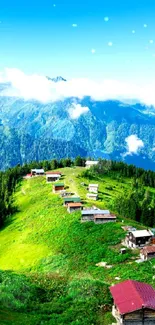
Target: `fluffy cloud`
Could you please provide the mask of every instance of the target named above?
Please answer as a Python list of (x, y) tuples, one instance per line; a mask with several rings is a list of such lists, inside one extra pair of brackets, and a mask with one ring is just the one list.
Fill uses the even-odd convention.
[(9, 82), (11, 86), (6, 90), (0, 93), (4, 96), (15, 96), (23, 98), (26, 100), (34, 99), (44, 103), (57, 101), (65, 98), (74, 97), (81, 99), (85, 96), (89, 96), (95, 100), (121, 100), (119, 101), (133, 100), (133, 98), (136, 102), (140, 102), (147, 105), (155, 105), (155, 84), (148, 84), (144, 86), (136, 86), (136, 85), (118, 81), (116, 80), (104, 80), (101, 82), (96, 82), (92, 80), (84, 78), (74, 79), (69, 80), (66, 82), (61, 81), (56, 83), (51, 80), (49, 80), (44, 76), (39, 75), (35, 74), (31, 75), (27, 75), (21, 71), (17, 69), (6, 69), (4, 73), (0, 73), (0, 83), (5, 82)]
[(127, 155), (137, 154), (140, 149), (144, 147), (144, 144), (142, 140), (137, 137), (137, 135), (130, 135), (130, 136), (125, 139), (125, 140), (127, 144), (127, 150), (128, 150), (126, 154), (125, 153), (125, 157)]
[(77, 119), (82, 115), (88, 112), (89, 110), (89, 108), (84, 106), (79, 105), (81, 104), (76, 104), (74, 102), (70, 108), (69, 108), (68, 112), (71, 118), (73, 119)]

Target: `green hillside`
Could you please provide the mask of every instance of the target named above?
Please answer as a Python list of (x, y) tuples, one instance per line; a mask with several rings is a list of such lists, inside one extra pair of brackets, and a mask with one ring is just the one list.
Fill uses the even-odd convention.
[[(139, 254), (128, 250), (125, 255), (120, 255), (121, 240), (126, 236), (122, 227), (122, 218), (118, 218), (118, 222), (114, 224), (96, 225), (92, 223), (80, 223), (80, 212), (69, 214), (63, 204), (62, 198), (57, 194), (52, 194), (52, 185), (46, 183), (45, 176), (21, 181), (14, 196), (14, 203), (19, 209), (9, 220), (7, 225), (0, 232), (0, 304), (0, 324), (46, 324), (61, 325), (76, 324), (80, 325), (101, 324), (107, 325), (112, 323), (111, 308), (112, 302), (108, 287), (113, 283), (130, 278), (150, 283), (155, 286), (155, 281), (153, 277), (155, 273), (155, 261), (138, 264), (134, 261)], [(95, 180), (99, 185), (99, 201), (91, 202), (86, 200), (87, 187), (90, 182), (81, 175), (83, 168), (79, 167), (61, 169), (65, 186), (72, 192), (80, 196), (84, 205), (90, 206), (95, 205), (101, 208), (113, 208), (113, 199), (121, 193), (130, 191), (131, 179), (112, 179), (105, 175)], [(123, 225), (134, 225), (139, 229), (143, 228), (134, 221), (123, 218)], [(95, 265), (101, 262), (107, 262), (112, 268), (99, 267)]]

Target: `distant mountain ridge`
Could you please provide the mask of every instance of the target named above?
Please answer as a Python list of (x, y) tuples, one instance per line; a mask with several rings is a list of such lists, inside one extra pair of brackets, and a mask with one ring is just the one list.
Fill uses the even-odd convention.
[(54, 78), (53, 78), (46, 76), (46, 77), (49, 81), (58, 82), (62, 81), (66, 82), (67, 80), (60, 76), (58, 76)]
[[(130, 162), (147, 169), (151, 169), (155, 170), (155, 119), (154, 108), (139, 104), (125, 104), (119, 101), (96, 101), (87, 96), (81, 99), (71, 97), (66, 99), (44, 104), (34, 100), (25, 100), (21, 98), (2, 96), (1, 92), (0, 103), (0, 169), (4, 169), (10, 166), (34, 160), (58, 158), (69, 156), (73, 159), (76, 155), (95, 157), (95, 158), (102, 157)], [(137, 152), (137, 154), (127, 155), (127, 147), (126, 138), (131, 135), (135, 135), (144, 142), (144, 147)], [(75, 118), (70, 112), (80, 108), (87, 107), (88, 111), (84, 113), (81, 111), (79, 117)], [(66, 82), (66, 79), (59, 77), (54, 78), (46, 77), (55, 82), (63, 81)], [(0, 92), (7, 88), (9, 84), (0, 84)]]

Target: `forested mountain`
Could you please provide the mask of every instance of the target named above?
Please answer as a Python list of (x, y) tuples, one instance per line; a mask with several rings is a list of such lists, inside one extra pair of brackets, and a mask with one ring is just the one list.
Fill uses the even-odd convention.
[[(8, 88), (8, 84), (0, 84), (1, 97), (0, 98), (0, 170), (19, 163), (21, 164), (35, 159), (38, 160), (68, 157), (74, 158), (79, 154), (82, 156), (98, 157), (124, 160), (129, 163), (133, 163), (140, 167), (154, 169), (155, 157), (155, 111), (153, 107), (148, 107), (137, 104), (125, 104), (118, 101), (96, 101), (88, 97), (82, 99), (74, 98), (69, 98), (45, 104), (39, 102), (35, 100), (25, 100), (21, 98), (6, 96), (1, 93)], [(130, 135), (136, 135), (144, 144), (136, 154), (128, 151), (126, 140)], [(54, 79), (55, 83), (66, 79), (59, 77)]]

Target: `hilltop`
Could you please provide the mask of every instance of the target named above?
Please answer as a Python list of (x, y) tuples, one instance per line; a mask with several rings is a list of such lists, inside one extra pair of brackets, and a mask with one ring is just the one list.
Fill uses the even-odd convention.
[[(45, 177), (37, 177), (22, 181), (18, 185), (14, 197), (14, 205), (18, 207), (18, 211), (11, 216), (4, 228), (0, 232), (0, 270), (1, 307), (0, 314), (1, 318), (0, 324), (30, 324), (34, 325), (41, 324), (61, 325), (68, 324), (88, 325), (92, 324), (107, 325), (112, 323), (111, 308), (112, 302), (109, 290), (109, 286), (122, 280), (131, 278), (137, 280), (147, 282), (154, 285), (154, 273), (155, 261), (139, 264), (135, 263), (139, 253), (128, 250), (123, 256), (119, 252), (121, 245), (121, 241), (126, 235), (121, 225), (131, 225), (141, 229), (145, 227), (132, 220), (124, 218), (118, 217), (117, 223), (96, 225), (92, 223), (80, 223), (80, 212), (69, 214), (63, 204), (62, 198), (58, 195), (52, 193), (52, 185), (46, 183)], [(80, 167), (58, 169), (63, 173), (62, 179), (69, 190), (82, 198), (83, 204), (88, 206), (95, 205), (101, 208), (113, 208), (113, 200), (122, 193), (129, 193), (132, 179), (126, 177), (118, 179), (105, 175), (101, 175), (92, 181), (99, 183), (99, 202), (88, 202), (86, 196), (89, 179), (83, 176), (84, 168)], [(102, 262), (110, 264), (112, 268), (97, 267), (96, 264)], [(154, 189), (150, 189), (154, 194)]]

